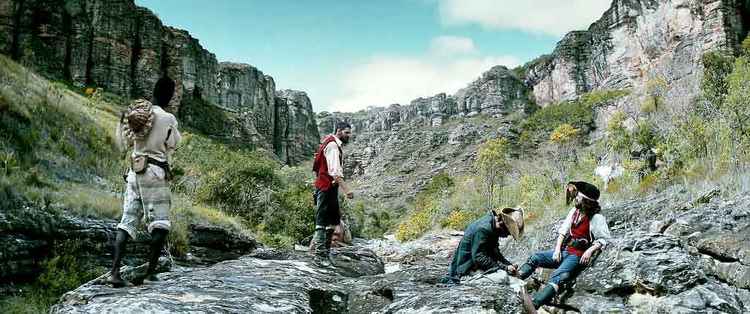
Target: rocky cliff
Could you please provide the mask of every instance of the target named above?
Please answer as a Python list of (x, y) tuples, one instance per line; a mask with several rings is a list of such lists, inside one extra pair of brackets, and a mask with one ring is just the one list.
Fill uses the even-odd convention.
[[(171, 110), (180, 113), (180, 118), (187, 121), (189, 126), (205, 130), (204, 113), (213, 112), (209, 117), (225, 121), (210, 121), (214, 124), (209, 133), (230, 138), (278, 152), (284, 149), (273, 145), (279, 137), (311, 139), (307, 134), (276, 134), (276, 124), (313, 123), (315, 118), (311, 107), (293, 108), (287, 109), (296, 112), (295, 121), (283, 120), (286, 116), (276, 114), (278, 103), (273, 79), (250, 65), (218, 62), (215, 55), (205, 49), (186, 31), (166, 26), (149, 10), (136, 6), (132, 0), (80, 0), (74, 1), (52, 0), (11, 0), (0, 3), (0, 52), (39, 72), (52, 79), (67, 81), (79, 86), (100, 87), (109, 92), (132, 98), (150, 98), (153, 85), (161, 75), (168, 75), (176, 81), (178, 88)], [(319, 142), (317, 137), (301, 147), (281, 159), (297, 161), (307, 158), (313, 150), (304, 150)], [(183, 113), (183, 106), (194, 106)], [(293, 132), (304, 128), (287, 128)]]
[[(614, 0), (609, 10), (587, 30), (569, 32), (558, 44), (554, 51), (512, 71), (502, 66), (493, 67), (476, 80), (453, 95), (439, 94), (432, 97), (414, 99), (409, 105), (394, 104), (388, 107), (377, 107), (353, 113), (318, 113), (320, 134), (331, 132), (336, 121), (349, 121), (354, 127), (355, 139), (345, 151), (349, 170), (357, 182), (358, 192), (367, 196), (393, 198), (403, 195), (414, 195), (432, 175), (441, 172), (456, 174), (467, 171), (466, 164), (470, 160), (477, 145), (498, 135), (512, 139), (517, 138), (517, 127), (529, 111), (561, 101), (574, 99), (588, 92), (598, 90), (630, 90), (630, 96), (598, 106), (594, 115), (595, 129), (604, 130), (612, 112), (619, 109), (637, 116), (644, 95), (657, 86), (669, 107), (668, 114), (681, 114), (699, 93), (702, 74), (701, 56), (706, 52), (714, 50), (735, 50), (750, 28), (750, 3), (743, 0)], [(592, 137), (601, 135), (596, 131)]]
[(649, 82), (656, 80), (664, 81), (669, 88), (666, 96), (674, 106), (686, 106), (699, 89), (702, 72), (701, 58), (704, 52), (721, 49), (734, 51), (745, 36), (750, 26), (750, 4), (744, 0), (614, 0), (609, 10), (587, 30), (570, 32), (560, 41), (552, 54), (538, 59), (525, 66), (524, 82), (532, 89), (536, 103), (542, 105), (575, 98), (588, 91), (599, 89), (632, 89), (637, 93), (645, 91)]

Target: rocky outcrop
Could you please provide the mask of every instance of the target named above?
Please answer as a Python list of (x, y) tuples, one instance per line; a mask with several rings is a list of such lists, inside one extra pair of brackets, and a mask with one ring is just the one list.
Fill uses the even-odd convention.
[(276, 124), (276, 128), (274, 132), (273, 145), (276, 155), (288, 164), (297, 164), (303, 161), (311, 158), (310, 153), (317, 149), (320, 138), (315, 118), (313, 115), (312, 103), (305, 92), (290, 90), (276, 91), (276, 104), (274, 113)]
[(750, 23), (747, 16), (748, 4), (742, 0), (676, 0), (662, 1), (640, 0), (616, 0), (600, 19), (591, 25), (588, 30), (568, 33), (559, 43), (552, 54), (541, 58), (526, 66), (525, 82), (532, 89), (536, 103), (542, 105), (575, 98), (588, 91), (599, 89), (618, 89), (629, 88), (638, 93), (644, 92), (648, 83), (657, 80), (664, 81), (669, 88), (666, 96), (670, 103), (686, 106), (699, 89), (702, 65), (700, 60), (704, 52), (722, 49), (735, 50), (746, 34)]
[(383, 274), (383, 263), (372, 251), (361, 246), (334, 249), (333, 258), (336, 268), (319, 268), (303, 253), (268, 250), (262, 250), (234, 261), (228, 261), (206, 268), (189, 268), (177, 269), (162, 275), (163, 281), (128, 289), (114, 289), (92, 282), (64, 295), (59, 304), (53, 307), (51, 313), (82, 313), (119, 311), (128, 312), (183, 312), (187, 311), (240, 313), (245, 312), (328, 313), (412, 313), (419, 312), (442, 313), (520, 313), (518, 301), (506, 282), (487, 282), (450, 287), (437, 284), (438, 279), (444, 274), (446, 265), (417, 266)]
[[(109, 267), (112, 259), (111, 253), (116, 231), (116, 221), (81, 217), (67, 213), (62, 210), (48, 210), (25, 206), (3, 208), (0, 212), (0, 240), (5, 244), (0, 249), (0, 282), (23, 282), (32, 280), (38, 275), (44, 260), (56, 253), (75, 254), (78, 261), (84, 265)], [(177, 260), (190, 265), (202, 265), (215, 263), (227, 259), (233, 259), (253, 251), (257, 246), (256, 241), (250, 237), (215, 226), (203, 224), (189, 225), (188, 244), (189, 248), (185, 256), (176, 256)], [(149, 236), (143, 231), (129, 244), (125, 264), (132, 264), (144, 260), (149, 250)]]
[[(696, 195), (675, 187), (666, 191), (643, 198), (614, 203), (604, 204), (603, 211), (612, 232), (613, 239), (594, 263), (577, 278), (575, 286), (564, 295), (561, 302), (583, 313), (599, 313), (604, 310), (625, 313), (745, 313), (750, 310), (750, 289), (748, 285), (748, 254), (750, 250), (746, 240), (750, 223), (750, 199), (746, 195), (726, 196), (711, 190)], [(509, 252), (511, 260), (522, 264), (532, 251), (548, 249), (553, 244), (557, 221), (528, 233), (520, 243), (506, 242), (503, 252)], [(536, 277), (544, 281), (546, 273), (538, 271)]]
[[(451, 255), (462, 236), (461, 232), (444, 232), (425, 236), (409, 243), (399, 243), (392, 239), (365, 240), (355, 239), (353, 246), (334, 249), (332, 257), (336, 268), (320, 268), (303, 252), (260, 249), (237, 260), (223, 262), (210, 267), (179, 267), (161, 275), (163, 281), (126, 289), (113, 289), (93, 281), (64, 295), (52, 313), (81, 313), (118, 311), (175, 312), (198, 310), (205, 312), (268, 312), (275, 311), (311, 313), (521, 313), (516, 294), (522, 283), (501, 271), (488, 277), (478, 276), (463, 279), (461, 285), (447, 286), (437, 283), (447, 271)], [(670, 190), (644, 198), (605, 204), (603, 208), (614, 237), (591, 266), (579, 275), (574, 286), (559, 299), (562, 308), (545, 307), (547, 311), (591, 313), (611, 312), (624, 313), (744, 313), (750, 310), (750, 289), (747, 285), (748, 231), (750, 224), (750, 196), (725, 196), (711, 191), (695, 195), (676, 189)], [(512, 261), (520, 264), (534, 251), (548, 248), (554, 240), (555, 221), (549, 225), (537, 224), (518, 242), (508, 239), (501, 240), (501, 251)], [(534, 276), (543, 282), (548, 272), (538, 271)], [(526, 286), (533, 286), (531, 278)]]
[(277, 121), (275, 115), (275, 83), (272, 77), (265, 75), (257, 69), (247, 64), (242, 64), (222, 62), (220, 66), (220, 71), (218, 77), (218, 86), (219, 96), (217, 104), (225, 110), (247, 116), (260, 137), (268, 140), (261, 142), (261, 146), (271, 149), (273, 146), (270, 140), (275, 138), (275, 125)]
[[(74, 1), (52, 0), (11, 0), (0, 3), (0, 52), (7, 55), (51, 79), (68, 81), (78, 86), (97, 87), (125, 97), (150, 99), (153, 86), (160, 76), (167, 75), (176, 81), (178, 88), (170, 110), (178, 113), (181, 120), (188, 121), (187, 125), (212, 135), (224, 137), (274, 151), (273, 141), (277, 138), (275, 114), (277, 105), (274, 80), (248, 64), (218, 63), (215, 55), (205, 49), (187, 31), (165, 26), (156, 15), (147, 9), (136, 6), (133, 0), (78, 0)], [(291, 153), (300, 155), (281, 158), (295, 161), (309, 158), (313, 151), (299, 149)], [(311, 119), (303, 124), (315, 124), (312, 108), (298, 117)], [(319, 142), (317, 138), (301, 147), (307, 148)], [(307, 133), (285, 136), (306, 138)], [(290, 128), (291, 131), (304, 128)]]
[(443, 93), (430, 97), (413, 99), (409, 105), (394, 104), (388, 107), (374, 107), (355, 113), (334, 113), (322, 112), (318, 114), (318, 123), (320, 135), (331, 133), (336, 121), (345, 121), (352, 124), (354, 132), (360, 134), (370, 132), (376, 132), (396, 130), (403, 126), (408, 125), (435, 127), (442, 125), (453, 117), (473, 116), (483, 114), (498, 117), (506, 116), (512, 113), (525, 113), (533, 107), (533, 103), (529, 97), (529, 90), (515, 73), (503, 66), (496, 66), (486, 72), (478, 79), (459, 91), (454, 95), (447, 95)]

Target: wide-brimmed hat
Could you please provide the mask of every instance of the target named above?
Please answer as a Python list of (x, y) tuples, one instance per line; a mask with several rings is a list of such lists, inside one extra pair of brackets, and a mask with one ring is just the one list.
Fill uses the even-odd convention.
[(572, 181), (567, 184), (575, 186), (576, 190), (584, 195), (588, 198), (593, 200), (598, 201), (600, 194), (600, 190), (594, 185), (587, 182), (581, 181)]
[(498, 214), (507, 228), (509, 232), (515, 240), (519, 240), (523, 233), (524, 229), (524, 210), (521, 208), (503, 208)]

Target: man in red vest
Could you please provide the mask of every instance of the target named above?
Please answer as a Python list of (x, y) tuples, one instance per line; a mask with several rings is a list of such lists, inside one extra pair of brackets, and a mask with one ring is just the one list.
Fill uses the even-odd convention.
[(338, 197), (338, 189), (340, 188), (350, 200), (353, 196), (344, 182), (342, 145), (348, 143), (351, 136), (351, 125), (345, 122), (338, 122), (335, 129), (335, 133), (325, 137), (316, 154), (312, 169), (316, 173), (315, 188), (316, 214), (315, 220), (316, 226), (313, 238), (314, 246), (313, 251), (317, 258), (319, 263), (326, 267), (332, 265), (329, 255), (334, 231), (336, 226), (340, 224), (341, 215)]
[(611, 236), (605, 217), (599, 213), (601, 209), (598, 201), (600, 194), (600, 190), (590, 183), (579, 181), (572, 181), (566, 187), (566, 205), (575, 200), (575, 206), (569, 212), (558, 231), (559, 235), (553, 250), (538, 252), (531, 256), (526, 263), (521, 266), (518, 272), (519, 279), (527, 279), (537, 267), (556, 269), (551, 275), (547, 284), (534, 296), (532, 301), (534, 309), (548, 303), (559, 291), (561, 286), (569, 283), (584, 268), (591, 262), (593, 256), (596, 252), (605, 248)]

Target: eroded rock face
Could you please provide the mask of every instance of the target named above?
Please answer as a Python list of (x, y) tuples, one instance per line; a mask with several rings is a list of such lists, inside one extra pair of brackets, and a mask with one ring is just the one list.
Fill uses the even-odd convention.
[[(0, 240), (7, 244), (0, 247), (0, 279), (4, 282), (22, 282), (32, 280), (38, 275), (41, 268), (40, 263), (54, 253), (77, 254), (78, 259), (82, 264), (109, 267), (112, 260), (112, 248), (116, 233), (116, 220), (84, 218), (62, 212), (45, 210), (26, 206), (22, 207), (3, 208), (0, 212)], [(188, 265), (201, 264), (211, 264), (228, 259), (233, 259), (253, 251), (257, 246), (255, 239), (215, 226), (203, 224), (190, 226), (188, 243), (189, 249), (185, 257), (176, 257), (178, 261)], [(124, 263), (132, 265), (144, 261), (149, 251), (150, 238), (145, 231), (140, 231), (136, 238), (129, 242)]]
[(568, 33), (559, 43), (552, 54), (538, 59), (529, 65), (525, 78), (526, 84), (531, 87), (537, 104), (542, 105), (575, 98), (586, 92), (597, 89), (617, 89), (630, 88), (636, 92), (643, 92), (649, 81), (663, 80), (670, 88), (665, 96), (672, 105), (686, 106), (699, 89), (702, 65), (700, 59), (704, 52), (720, 49), (735, 49), (744, 37), (748, 27), (745, 12), (748, 8), (746, 2), (731, 0), (674, 0), (666, 1), (634, 0), (616, 0), (599, 20), (591, 25), (588, 30)]
[(320, 136), (314, 115), (311, 101), (305, 92), (292, 90), (282, 90), (276, 92), (275, 105), (275, 115), (276, 127), (273, 139), (273, 145), (276, 155), (288, 164), (297, 164), (301, 162), (312, 158), (312, 154), (318, 147)]
[[(163, 25), (157, 16), (147, 9), (136, 6), (133, 0), (77, 0), (73, 1), (53, 0), (9, 0), (0, 4), (0, 52), (52, 79), (68, 81), (78, 86), (97, 87), (125, 97), (151, 99), (153, 87), (160, 76), (167, 75), (176, 81), (177, 88), (169, 111), (179, 113), (179, 117), (189, 125), (210, 135), (223, 137), (264, 148), (270, 151), (274, 150), (274, 142), (277, 137), (300, 138), (308, 141), (282, 159), (296, 161), (309, 158), (314, 151), (308, 148), (318, 143), (318, 138), (312, 139), (306, 127), (289, 128), (291, 132), (305, 129), (305, 134), (276, 134), (277, 105), (274, 80), (250, 65), (218, 62), (215, 55), (207, 50), (186, 31)], [(315, 125), (314, 114), (310, 108), (286, 108), (290, 111), (300, 112), (296, 116), (304, 126)], [(211, 123), (213, 127), (206, 128), (205, 123)]]

